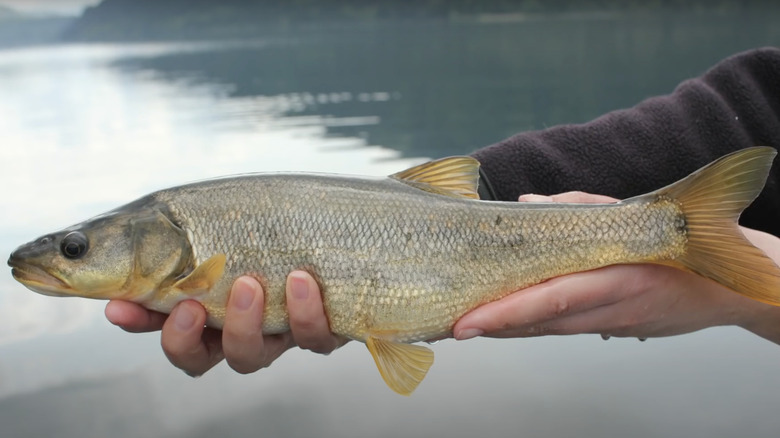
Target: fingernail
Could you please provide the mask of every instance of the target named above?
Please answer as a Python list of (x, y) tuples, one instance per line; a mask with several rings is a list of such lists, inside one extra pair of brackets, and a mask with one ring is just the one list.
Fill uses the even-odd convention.
[(484, 333), (482, 330), (475, 328), (468, 329), (461, 330), (461, 331), (455, 335), (456, 340), (465, 340), (480, 336)]
[(308, 282), (305, 278), (301, 278), (297, 276), (292, 276), (291, 281), (291, 294), (294, 299), (299, 300), (306, 300), (309, 295), (309, 287)]
[(250, 307), (254, 299), (255, 293), (251, 285), (248, 284), (244, 281), (239, 280), (231, 293), (231, 300), (233, 307), (239, 310), (245, 310)]
[(194, 324), (195, 320), (195, 316), (193, 312), (185, 306), (179, 306), (175, 311), (173, 316), (175, 325), (180, 331), (188, 331)]

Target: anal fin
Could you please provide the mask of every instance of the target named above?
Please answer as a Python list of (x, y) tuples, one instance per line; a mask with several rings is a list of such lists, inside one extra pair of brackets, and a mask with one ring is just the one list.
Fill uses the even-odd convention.
[(433, 362), (434, 356), (432, 351), (426, 347), (390, 341), (374, 337), (368, 337), (366, 344), (373, 357), (381, 375), (388, 386), (399, 394), (408, 396), (413, 392), (426, 375)]

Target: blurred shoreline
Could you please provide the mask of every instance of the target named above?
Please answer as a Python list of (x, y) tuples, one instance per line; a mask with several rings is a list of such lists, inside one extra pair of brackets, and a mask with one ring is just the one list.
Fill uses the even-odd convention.
[(459, 24), (494, 24), (558, 20), (587, 21), (665, 15), (729, 16), (780, 11), (780, 3), (764, 0), (724, 0), (716, 2), (704, 1), (660, 0), (652, 2), (608, 0), (591, 1), (557, 0), (545, 2), (526, 0), (488, 0), (477, 2), (467, 0), (398, 2), (387, 0), (368, 2), (352, 0), (299, 0), (281, 3), (268, 0), (224, 0), (217, 2), (206, 0), (105, 0), (96, 5), (87, 7), (78, 17), (41, 13), (20, 12), (0, 4), (0, 48), (66, 42), (119, 42), (221, 40), (263, 38), (279, 34), (290, 35), (329, 28), (336, 31), (343, 27), (377, 26), (422, 23), (433, 26), (445, 26)]

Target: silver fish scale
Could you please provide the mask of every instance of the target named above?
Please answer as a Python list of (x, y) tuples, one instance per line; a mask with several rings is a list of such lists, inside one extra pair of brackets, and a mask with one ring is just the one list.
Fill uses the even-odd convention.
[(393, 179), (364, 179), (308, 174), (265, 174), (209, 181), (158, 192), (154, 196), (169, 207), (174, 221), (187, 231), (198, 264), (218, 253), (227, 255), (226, 273), (207, 296), (200, 299), (210, 314), (209, 324), (220, 327), (230, 286), (239, 275), (250, 274), (262, 280), (267, 294), (263, 331), (274, 334), (289, 329), (285, 305), (285, 278), (292, 269), (306, 269), (319, 280), (332, 331), (354, 339), (365, 340), (369, 334), (403, 342), (412, 342), (449, 334), (454, 322), (472, 308), (551, 277), (612, 264), (657, 260), (676, 256), (684, 246), (685, 232), (679, 209), (671, 202), (633, 203), (604, 206), (584, 206), (486, 202), (452, 198), (421, 191)]

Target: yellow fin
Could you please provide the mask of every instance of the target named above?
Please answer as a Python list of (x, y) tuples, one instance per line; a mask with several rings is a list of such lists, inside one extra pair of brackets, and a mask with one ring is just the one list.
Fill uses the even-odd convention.
[(740, 213), (761, 193), (777, 151), (769, 147), (753, 147), (727, 155), (678, 182), (646, 196), (662, 196), (673, 199), (679, 204), (683, 212), (688, 232), (688, 240), (685, 253), (675, 261), (687, 269), (713, 280), (743, 295), (768, 304), (780, 305), (780, 268), (759, 249), (755, 247), (744, 237), (737, 223)]
[(464, 156), (459, 156), (440, 159), (422, 164), (392, 175), (390, 176), (412, 186), (430, 192), (453, 197), (461, 197), (479, 199), (477, 189), (479, 181), (479, 163), (475, 158)]
[(223, 254), (216, 254), (197, 266), (190, 274), (176, 282), (173, 287), (187, 294), (196, 294), (210, 290), (213, 286), (223, 275), (227, 257)]
[(424, 378), (433, 362), (433, 352), (426, 347), (389, 341), (373, 337), (369, 337), (366, 344), (374, 359), (382, 377), (389, 387), (401, 395), (410, 395)]

